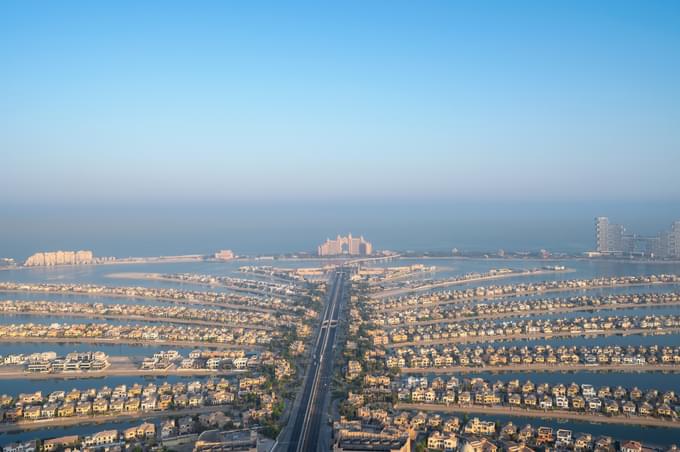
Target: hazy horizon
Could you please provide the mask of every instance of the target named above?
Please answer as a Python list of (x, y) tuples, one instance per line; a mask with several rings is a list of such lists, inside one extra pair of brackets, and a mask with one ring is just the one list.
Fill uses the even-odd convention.
[(5, 2), (0, 5), (0, 56), (6, 69), (0, 73), (0, 210), (0, 254), (22, 258), (38, 250), (80, 248), (115, 256), (203, 252), (224, 246), (243, 253), (311, 251), (325, 237), (348, 232), (365, 235), (380, 249), (541, 249), (582, 252), (593, 247), (592, 217), (604, 214), (640, 233), (655, 233), (680, 216), (680, 58), (680, 4), (673, 2), (455, 3), (365, 2), (276, 4), (164, 3), (162, 7), (134, 2), (107, 4), (76, 1), (58, 5)]
[(671, 222), (680, 218), (674, 202), (590, 202), (586, 203), (566, 202), (442, 202), (423, 201), (419, 203), (295, 203), (209, 204), (146, 204), (82, 206), (75, 205), (27, 206), (4, 206), (7, 217), (3, 222), (3, 233), (0, 237), (0, 256), (22, 259), (35, 252), (62, 249), (91, 249), (99, 256), (126, 256), (210, 253), (221, 248), (230, 248), (243, 255), (313, 251), (324, 238), (347, 233), (362, 234), (380, 249), (428, 251), (446, 251), (454, 247), (468, 251), (493, 251), (499, 248), (516, 251), (546, 249), (557, 252), (583, 252), (594, 248), (594, 216), (607, 214), (613, 222), (622, 223), (634, 232), (651, 235), (668, 228)]

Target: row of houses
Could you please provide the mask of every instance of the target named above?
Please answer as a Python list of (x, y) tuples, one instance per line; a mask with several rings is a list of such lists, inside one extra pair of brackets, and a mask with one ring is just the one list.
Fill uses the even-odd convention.
[(662, 346), (599, 346), (589, 347), (563, 346), (555, 347), (542, 345), (517, 347), (496, 347), (489, 345), (485, 347), (459, 348), (455, 346), (405, 347), (396, 349), (384, 361), (388, 368), (418, 368), (464, 366), (471, 367), (526, 365), (532, 364), (541, 365), (620, 365), (643, 366), (647, 364), (680, 364), (680, 347)]
[(610, 294), (599, 296), (575, 296), (567, 298), (560, 298), (520, 299), (500, 300), (492, 302), (466, 302), (461, 304), (411, 308), (394, 311), (386, 310), (374, 305), (369, 318), (375, 325), (390, 327), (412, 323), (423, 322), (453, 322), (478, 318), (505, 317), (547, 314), (553, 312), (565, 311), (619, 309), (624, 307), (657, 306), (670, 306), (680, 304), (680, 293), (674, 292), (655, 293)]
[(66, 283), (61, 284), (53, 283), (26, 283), (3, 281), (0, 285), (0, 290), (25, 292), (46, 293), (81, 294), (92, 296), (108, 296), (132, 298), (147, 298), (180, 303), (191, 303), (202, 302), (211, 304), (240, 305), (265, 309), (287, 310), (297, 313), (300, 309), (283, 297), (263, 296), (223, 291), (218, 292), (212, 291), (193, 291), (167, 287), (145, 287), (105, 286), (90, 284)]
[(396, 392), (398, 399), (405, 402), (421, 403), (500, 406), (547, 410), (553, 409), (608, 414), (606, 415), (650, 416), (676, 420), (680, 412), (680, 401), (673, 391), (660, 392), (652, 390), (645, 394), (635, 389), (621, 393), (604, 388), (597, 392), (592, 385), (584, 384), (567, 387), (563, 385), (545, 386), (539, 390), (530, 381), (521, 386), (476, 384), (468, 388), (455, 386), (433, 388), (429, 387), (402, 388)]
[[(399, 289), (424, 290), (435, 286), (455, 285), (462, 284), (466, 282), (473, 282), (505, 276), (525, 276), (534, 273), (539, 273), (541, 269), (521, 269), (500, 268), (496, 269), (491, 269), (485, 272), (469, 272), (462, 275), (458, 275), (434, 280), (430, 278), (425, 279), (419, 278), (415, 280), (400, 281), (390, 284), (383, 284), (389, 280), (383, 277), (379, 288), (383, 290), (390, 289)], [(377, 287), (369, 288), (372, 293), (376, 291)], [(375, 280), (374, 286), (379, 284)], [(434, 271), (433, 267), (428, 271)]]
[(150, 325), (114, 325), (103, 323), (55, 323), (50, 325), (34, 324), (28, 324), (18, 324), (0, 325), (0, 338), (10, 338), (18, 340), (22, 338), (43, 338), (48, 339), (71, 338), (92, 338), (114, 340), (118, 339), (146, 341), (201, 342), (226, 343), (251, 346), (268, 344), (280, 333), (240, 327), (208, 327), (158, 324)]
[[(639, 441), (623, 441), (618, 443), (610, 436), (603, 435), (595, 438), (590, 432), (575, 434), (572, 430), (547, 426), (534, 427), (529, 423), (520, 428), (509, 421), (504, 425), (474, 417), (463, 423), (458, 417), (420, 412), (400, 411), (389, 412), (381, 408), (365, 408), (358, 413), (359, 420), (350, 420), (344, 417), (334, 423), (333, 432), (337, 451), (356, 450), (358, 444), (362, 445), (361, 450), (386, 450), (379, 440), (384, 439), (396, 440), (397, 438), (414, 440), (424, 438), (428, 449), (433, 451), (486, 452), (506, 451), (511, 452), (526, 452), (554, 450), (573, 450), (579, 452), (593, 451), (612, 452), (643, 452), (643, 447)], [(355, 438), (363, 440), (347, 444), (343, 447), (341, 438)], [(412, 449), (396, 447), (390, 450), (409, 451)], [(674, 452), (679, 450), (673, 445), (668, 450)], [(655, 449), (644, 449), (651, 452)]]
[(29, 354), (17, 353), (15, 354), (11, 353), (4, 356), (0, 355), (0, 366), (7, 366), (26, 365), (32, 362), (55, 360), (58, 356), (57, 353), (53, 351), (46, 351), (44, 352), (37, 352)]
[(439, 291), (425, 294), (403, 296), (385, 300), (374, 300), (372, 304), (379, 304), (384, 309), (399, 309), (406, 306), (418, 307), (462, 301), (471, 298), (492, 298), (504, 296), (511, 296), (537, 294), (548, 292), (619, 287), (656, 284), (673, 284), (680, 283), (680, 275), (665, 274), (657, 275), (638, 275), (605, 277), (588, 279), (554, 280), (535, 282), (529, 282), (507, 285), (497, 285), (481, 286), (467, 289)]
[(141, 317), (165, 320), (169, 322), (176, 320), (191, 320), (220, 323), (230, 323), (248, 325), (265, 325), (275, 326), (283, 324), (277, 311), (265, 311), (241, 310), (230, 308), (211, 309), (190, 307), (183, 305), (174, 305), (160, 306), (150, 305), (89, 303), (48, 301), (44, 300), (5, 300), (0, 302), (0, 313), (11, 315), (19, 315), (28, 313), (46, 315), (63, 315), (67, 314), (120, 317)]
[(508, 321), (480, 321), (443, 324), (422, 325), (406, 328), (399, 328), (386, 335), (393, 344), (408, 342), (413, 343), (444, 340), (454, 343), (472, 338), (479, 338), (485, 340), (497, 339), (523, 335), (536, 336), (547, 336), (555, 334), (583, 335), (636, 329), (654, 331), (673, 329), (680, 327), (680, 315), (647, 315), (645, 316), (612, 316), (602, 317), (598, 316), (570, 318), (548, 319), (527, 319)]
[(215, 428), (221, 429), (227, 426), (241, 425), (220, 411), (209, 413), (201, 414), (194, 418), (189, 416), (165, 419), (158, 424), (151, 422), (144, 422), (121, 431), (114, 429), (108, 429), (84, 436), (76, 435), (70, 435), (8, 444), (2, 448), (2, 452), (55, 452), (64, 450), (90, 452), (105, 450), (111, 451), (120, 450), (148, 450), (149, 446), (156, 444), (164, 445), (165, 440), (170, 445), (182, 438), (191, 439), (191, 435), (201, 430)]
[(175, 280), (183, 282), (195, 283), (211, 285), (224, 285), (246, 291), (252, 291), (256, 293), (267, 293), (286, 297), (294, 295), (298, 292), (298, 285), (287, 282), (283, 283), (269, 280), (236, 278), (227, 276), (219, 276), (208, 274), (182, 273), (176, 274), (165, 274), (161, 276), (162, 278)]
[(266, 394), (261, 389), (267, 381), (266, 376), (241, 378), (235, 386), (228, 380), (222, 379), (218, 381), (210, 380), (205, 383), (198, 381), (187, 383), (179, 382), (172, 385), (166, 382), (158, 388), (153, 382), (144, 386), (137, 384), (132, 386), (120, 385), (112, 389), (107, 387), (83, 391), (75, 389), (67, 393), (63, 391), (55, 391), (45, 398), (40, 391), (34, 393), (20, 394), (16, 397), (4, 395), (0, 397), (0, 402), (3, 406), (1, 419), (7, 422), (15, 422), (21, 420), (37, 420), (76, 416), (85, 416), (179, 409), (183, 408), (230, 404), (250, 393), (258, 397)]
[(492, 452), (500, 450), (511, 452), (532, 452), (536, 450), (573, 450), (579, 452), (595, 450), (603, 451), (642, 452), (643, 448), (641, 443), (637, 441), (626, 441), (618, 444), (609, 436), (603, 435), (594, 439), (591, 433), (581, 433), (575, 436), (572, 430), (562, 428), (556, 429), (546, 426), (535, 428), (529, 423), (520, 429), (510, 421), (496, 432), (495, 423), (481, 421), (477, 418), (472, 418), (459, 433), (453, 432), (443, 433), (438, 430), (431, 431), (427, 437), (427, 449), (449, 452), (459, 451), (464, 452), (473, 452), (477, 451)]
[(25, 368), (27, 372), (34, 373), (50, 373), (73, 372), (101, 371), (109, 367), (109, 359), (105, 352), (97, 351), (95, 352), (73, 352), (63, 356), (56, 356), (52, 359), (47, 359), (29, 360)]

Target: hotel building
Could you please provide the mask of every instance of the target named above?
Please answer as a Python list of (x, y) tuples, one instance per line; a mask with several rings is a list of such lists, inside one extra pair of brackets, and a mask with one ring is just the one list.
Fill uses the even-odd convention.
[(322, 244), (318, 246), (317, 252), (319, 256), (333, 256), (340, 255), (363, 256), (371, 255), (373, 251), (372, 244), (364, 239), (363, 236), (356, 238), (349, 234), (346, 236), (342, 236), (338, 235), (335, 240), (328, 239)]

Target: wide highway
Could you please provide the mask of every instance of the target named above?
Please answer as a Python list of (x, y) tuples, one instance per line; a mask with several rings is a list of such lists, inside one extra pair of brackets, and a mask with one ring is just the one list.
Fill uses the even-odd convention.
[(291, 431), (289, 441), (278, 450), (292, 452), (316, 452), (319, 447), (319, 440), (325, 397), (330, 388), (338, 317), (344, 297), (344, 289), (346, 278), (345, 270), (339, 269), (332, 275), (328, 299), (321, 320), (320, 328), (304, 381), (299, 403), (297, 410), (293, 412), (289, 424)]

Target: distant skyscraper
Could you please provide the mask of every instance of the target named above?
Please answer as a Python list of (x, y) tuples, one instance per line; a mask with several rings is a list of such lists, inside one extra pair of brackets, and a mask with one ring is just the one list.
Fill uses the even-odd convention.
[(672, 225), (669, 235), (667, 246), (669, 257), (680, 258), (680, 219), (679, 221), (675, 221)]
[(595, 220), (597, 251), (603, 254), (630, 254), (635, 253), (652, 255), (662, 258), (680, 258), (680, 221), (675, 221), (672, 225), (670, 231), (663, 231), (654, 236), (643, 236), (636, 234), (627, 232), (624, 226), (610, 223), (608, 217), (597, 217)]
[(603, 253), (608, 252), (609, 248), (608, 245), (608, 241), (609, 221), (608, 217), (598, 217), (595, 219), (596, 235), (596, 251)]
[(367, 256), (372, 254), (372, 244), (364, 239), (363, 236), (356, 238), (349, 234), (346, 236), (342, 236), (338, 235), (335, 240), (327, 239), (324, 243), (319, 246), (317, 251), (319, 256), (328, 256), (341, 255), (345, 254), (355, 256)]
[(624, 239), (625, 229), (622, 225), (612, 224), (609, 221), (608, 217), (596, 217), (596, 231), (597, 251), (603, 253), (610, 253), (623, 252), (624, 246)]

